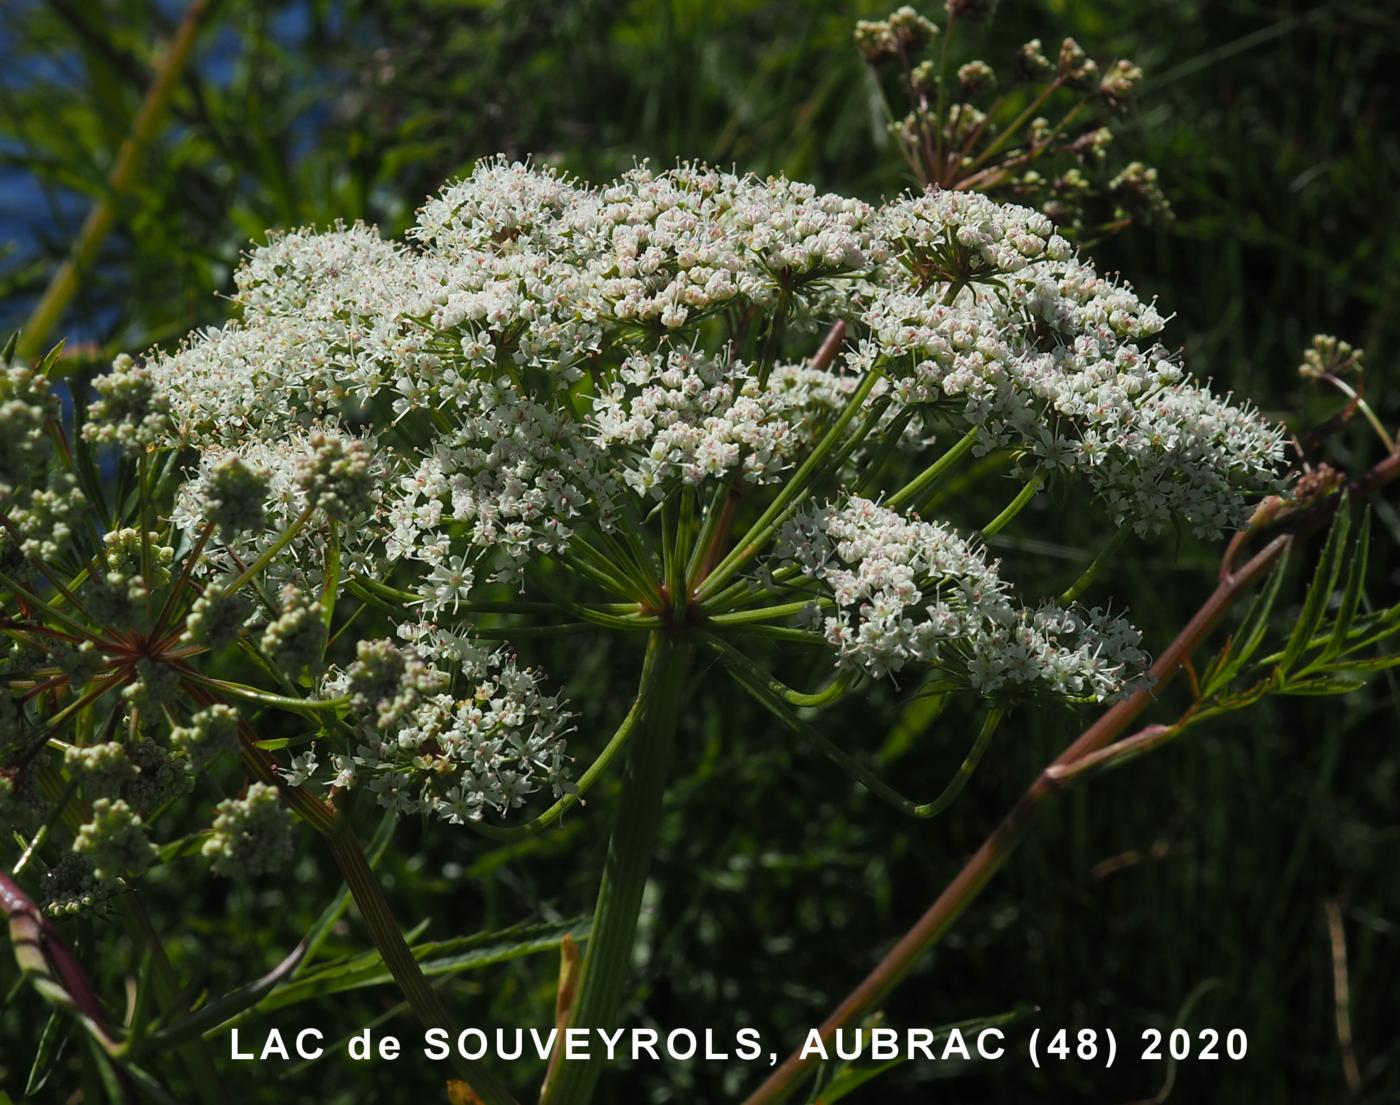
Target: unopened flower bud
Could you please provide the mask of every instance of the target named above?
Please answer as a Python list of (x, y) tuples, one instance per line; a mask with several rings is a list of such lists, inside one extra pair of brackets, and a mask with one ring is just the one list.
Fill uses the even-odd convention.
[(1363, 372), (1364, 351), (1331, 335), (1317, 334), (1312, 339), (1310, 347), (1305, 351), (1297, 372), (1303, 377), (1316, 379), (1327, 375), (1341, 377), (1352, 373), (1359, 375)]
[(310, 435), (311, 454), (302, 460), (297, 475), (297, 483), (307, 495), (310, 504), (333, 519), (344, 521), (370, 510), (374, 485), (370, 467), (368, 450), (363, 442), (339, 434), (317, 431)]
[(1014, 73), (1016, 81), (1040, 81), (1049, 77), (1053, 71), (1052, 64), (1043, 52), (1041, 40), (1037, 38), (1029, 41), (1019, 48), (1014, 60)]
[(288, 673), (298, 674), (308, 669), (319, 669), (326, 644), (327, 634), (322, 617), (322, 608), (319, 602), (309, 598), (296, 588), (288, 585), (282, 592), (283, 612), (268, 625), (262, 636), (261, 647), (271, 661)]
[(985, 91), (995, 86), (996, 76), (991, 67), (983, 61), (975, 60), (961, 66), (957, 73), (962, 95), (967, 99), (975, 98)]
[(1073, 38), (1064, 38), (1058, 58), (1058, 76), (1068, 87), (1082, 91), (1090, 90), (1097, 85), (1099, 78), (1099, 70), (1096, 62), (1089, 58)]
[(254, 469), (236, 455), (228, 455), (217, 462), (205, 476), (203, 490), (203, 512), (206, 521), (218, 528), (222, 539), (227, 542), (237, 535), (260, 528), (265, 522), (265, 505), (269, 491), (267, 471)]
[(252, 783), (243, 798), (228, 799), (218, 804), (211, 832), (201, 849), (202, 855), (211, 860), (212, 871), (219, 875), (248, 877), (281, 871), (293, 857), (293, 819), (281, 802), (276, 787), (261, 783)]
[(1099, 86), (1100, 95), (1110, 107), (1116, 109), (1122, 107), (1130, 97), (1143, 77), (1142, 69), (1128, 60), (1118, 60), (1103, 77)]
[(99, 798), (92, 804), (92, 818), (80, 828), (73, 846), (75, 852), (90, 859), (97, 879), (143, 875), (158, 859), (158, 851), (147, 835), (142, 819), (123, 799)]

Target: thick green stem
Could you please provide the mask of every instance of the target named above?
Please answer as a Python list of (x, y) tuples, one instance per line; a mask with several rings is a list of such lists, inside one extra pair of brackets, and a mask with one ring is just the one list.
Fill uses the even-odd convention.
[[(632, 963), (637, 922), (659, 823), (677, 719), (689, 664), (690, 646), (685, 642), (659, 633), (652, 638), (643, 675), (644, 715), (641, 728), (629, 748), (619, 807), (616, 814), (570, 1028), (611, 1029), (617, 1024), (628, 969)], [(562, 1064), (542, 1099), (542, 1105), (584, 1105), (591, 1100), (601, 1069), (600, 1057)]]
[[(326, 837), (330, 850), (383, 960), (413, 1011), (425, 1027), (446, 1029), (455, 1038), (457, 1027), (439, 993), (429, 982), (407, 944), (357, 837), (343, 823)], [(453, 1046), (451, 1060), (457, 1074), (467, 1082), (475, 1096), (484, 1105), (513, 1105), (514, 1099), (503, 1083), (480, 1062), (466, 1059)]]

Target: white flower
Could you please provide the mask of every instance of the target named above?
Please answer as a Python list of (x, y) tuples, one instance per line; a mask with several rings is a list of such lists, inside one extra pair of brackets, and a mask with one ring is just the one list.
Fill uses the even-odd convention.
[(280, 773), (290, 787), (302, 786), (314, 776), (318, 766), (317, 754), (313, 748), (305, 752), (293, 756), (287, 768), (281, 769)]
[(1030, 611), (1013, 603), (993, 564), (979, 550), (945, 526), (907, 517), (863, 498), (855, 498), (802, 512), (786, 525), (780, 539), (778, 556), (824, 586), (836, 606), (821, 626), (840, 663), (879, 677), (917, 663), (931, 665), (950, 679), (987, 696), (1047, 695), (1074, 698), (1111, 699), (1136, 686), (1147, 659), (1137, 646), (1139, 636), (1130, 626), (1099, 611), (1085, 614), (1051, 605)]
[(424, 582), (422, 606), (427, 614), (436, 614), (450, 607), (453, 614), (457, 613), (460, 602), (468, 596), (474, 581), (474, 575), (464, 556), (446, 557), (436, 565)]

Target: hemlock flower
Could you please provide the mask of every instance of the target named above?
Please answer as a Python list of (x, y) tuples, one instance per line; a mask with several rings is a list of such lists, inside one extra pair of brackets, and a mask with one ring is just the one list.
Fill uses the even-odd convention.
[(1132, 627), (1097, 610), (1085, 613), (1046, 605), (1033, 610), (1018, 607), (984, 553), (946, 527), (909, 518), (864, 498), (854, 497), (844, 502), (804, 511), (788, 523), (778, 543), (777, 556), (820, 584), (835, 608), (820, 624), (840, 663), (876, 676), (897, 673), (912, 664), (927, 665), (952, 682), (989, 697), (1012, 698), (1036, 693), (1068, 698), (1112, 699), (1136, 687), (1147, 658)]
[[(6, 665), (18, 695), (0, 700), (0, 772), (13, 806), (36, 792), (22, 763), (49, 703), (31, 688), (92, 694), (105, 728), (75, 745), (65, 769), (101, 807), (84, 854), (116, 832), (132, 875), (142, 866), (138, 829), (229, 751), (254, 758), (253, 709), (291, 713), (312, 728), (315, 745), (254, 760), (261, 782), (221, 805), (205, 850), (219, 872), (275, 870), (291, 852), (280, 794), (367, 790), (386, 809), (468, 824), (575, 794), (568, 743), (575, 721), (549, 676), (495, 640), (559, 632), (724, 634), (731, 620), (824, 646), (844, 674), (929, 679), (1000, 706), (1023, 700), (1110, 700), (1140, 686), (1146, 659), (1133, 627), (1103, 610), (1018, 599), (976, 539), (916, 512), (894, 473), (996, 452), (1021, 481), (1078, 481), (1114, 524), (1148, 535), (1180, 524), (1207, 538), (1241, 524), (1251, 498), (1272, 487), (1282, 439), (1251, 410), (1212, 394), (1155, 340), (1167, 319), (1123, 284), (1101, 277), (1042, 214), (970, 193), (934, 190), (872, 205), (778, 177), (758, 179), (687, 162), (660, 172), (643, 163), (600, 188), (533, 165), (489, 159), (426, 203), (401, 244), (362, 224), (272, 235), (235, 273), (238, 318), (140, 362), (120, 358), (100, 384), (88, 438), (160, 471), (161, 502), (101, 526), (45, 429), (60, 413), (45, 379), (11, 366), (0, 377), (0, 404), (17, 430), (0, 444), (5, 579), (62, 550), (77, 593), (48, 610), (52, 633), (21, 634)], [(896, 44), (923, 31), (900, 15), (879, 32)], [(224, 679), (235, 646), (259, 687)], [(366, 641), (345, 629), (379, 619)]]
[[(480, 820), (488, 810), (506, 812), (521, 805), (527, 796), (543, 787), (557, 796), (569, 790), (565, 736), (572, 726), (572, 714), (543, 689), (539, 675), (498, 653), (489, 652), (426, 625), (405, 628), (409, 644), (400, 647), (388, 641), (362, 642), (356, 662), (330, 683), (329, 689), (345, 688), (366, 718), (357, 731), (351, 754), (336, 759), (337, 785), (367, 786), (382, 806), (399, 812), (434, 814), (451, 823)], [(455, 681), (432, 659), (451, 655)], [(450, 688), (458, 681), (470, 692), (455, 695)]]

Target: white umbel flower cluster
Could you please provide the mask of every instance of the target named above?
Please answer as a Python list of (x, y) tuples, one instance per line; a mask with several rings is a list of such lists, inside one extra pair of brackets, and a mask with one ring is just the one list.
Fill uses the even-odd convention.
[(1013, 603), (993, 561), (948, 527), (908, 517), (866, 499), (854, 498), (802, 512), (784, 528), (777, 555), (820, 585), (836, 607), (821, 625), (841, 664), (880, 677), (914, 664), (930, 666), (953, 683), (993, 698), (1040, 694), (1073, 699), (1110, 700), (1135, 686), (1147, 659), (1134, 628), (1097, 610), (1085, 613), (1053, 606), (1027, 609)]
[(633, 462), (623, 469), (622, 478), (636, 492), (658, 498), (678, 481), (691, 486), (738, 471), (749, 484), (775, 483), (793, 464), (809, 438), (799, 428), (813, 421), (820, 412), (840, 405), (845, 390), (832, 374), (796, 366), (784, 366), (762, 383), (746, 367), (694, 350), (672, 350), (629, 356), (595, 401), (592, 416), (597, 442), (605, 449), (622, 449), (633, 454)]
[[(872, 206), (782, 179), (760, 180), (687, 163), (661, 173), (644, 165), (597, 189), (545, 169), (490, 159), (424, 206), (407, 246), (384, 242), (364, 225), (281, 235), (251, 253), (236, 277), (243, 318), (147, 365), (158, 405), (188, 442), (208, 451), (253, 450), (368, 421), (380, 430), (366, 445), (381, 466), (381, 502), (364, 505), (389, 556), (421, 560), (429, 574), (448, 556), (467, 556), (479, 580), (516, 576), (530, 557), (561, 551), (580, 520), (608, 515), (618, 493), (654, 495), (661, 484), (740, 475), (757, 483), (773, 479), (812, 436), (813, 408), (770, 390), (773, 367), (696, 345), (702, 324), (720, 312), (759, 320), (781, 308), (793, 326), (820, 327), (814, 311), (844, 312), (863, 340), (819, 387), (834, 394), (875, 366), (891, 378), (886, 392), (899, 404), (932, 404), (987, 428), (982, 450), (1009, 443), (1025, 448), (1023, 466), (1082, 474), (1123, 521), (1149, 533), (1174, 518), (1208, 535), (1239, 520), (1246, 490), (1263, 484), (1280, 452), (1277, 432), (1186, 381), (1181, 367), (1159, 348), (1138, 346), (1163, 326), (1159, 313), (1076, 258), (1043, 215), (972, 194), (931, 192)], [(415, 447), (389, 446), (385, 423)]]
[[(363, 717), (352, 753), (335, 757), (336, 786), (366, 786), (383, 806), (396, 812), (434, 814), (453, 824), (480, 820), (488, 810), (504, 813), (521, 805), (533, 792), (546, 787), (557, 796), (569, 789), (565, 738), (572, 718), (556, 698), (544, 692), (537, 672), (522, 668), (501, 653), (487, 653), (469, 641), (426, 626), (404, 628), (413, 641), (405, 647), (384, 640), (360, 643), (356, 662), (328, 686), (349, 692)], [(465, 694), (451, 690), (454, 684), (438, 662), (451, 655), (457, 683), (470, 689)]]
[[(644, 164), (597, 188), (541, 167), (490, 159), (426, 204), (402, 244), (360, 224), (274, 235), (236, 273), (238, 319), (138, 365), (123, 359), (101, 393), (116, 439), (147, 447), (160, 433), (196, 458), (175, 510), (176, 529), (207, 542), (201, 597), (185, 633), (192, 646), (218, 648), (251, 629), (289, 677), (353, 699), (356, 740), (331, 762), (338, 787), (369, 786), (386, 806), (465, 822), (512, 809), (533, 793), (568, 789), (564, 736), (571, 722), (538, 673), (464, 639), (476, 587), (504, 584), (548, 590), (570, 571), (630, 601), (582, 611), (593, 622), (633, 629), (656, 611), (608, 572), (609, 549), (644, 560), (636, 534), (655, 524), (682, 532), (711, 501), (748, 512), (824, 445), (835, 502), (789, 521), (781, 556), (825, 597), (824, 633), (842, 664), (880, 675), (923, 663), (983, 695), (1109, 699), (1132, 685), (1143, 659), (1131, 628), (1099, 612), (1017, 606), (983, 553), (945, 527), (896, 513), (840, 489), (872, 493), (897, 444), (903, 457), (977, 427), (976, 449), (1011, 448), (1021, 475), (1083, 480), (1118, 524), (1149, 533), (1180, 524), (1208, 537), (1240, 523), (1250, 497), (1269, 487), (1281, 447), (1277, 430), (1192, 381), (1154, 338), (1165, 323), (1155, 307), (1092, 270), (1040, 214), (973, 194), (930, 192), (873, 205), (778, 177), (764, 180), (690, 163), (659, 172)], [(387, 594), (404, 645), (372, 644), (349, 670), (321, 679), (338, 578), (367, 604)], [(31, 430), (42, 385), (16, 377), (4, 397), (22, 397), (25, 433), (0, 446), (0, 479), (42, 443)], [(64, 488), (29, 509), (39, 541), (64, 534)], [(801, 336), (804, 356), (837, 320), (848, 328), (841, 354), (813, 363), (790, 363)], [(252, 566), (261, 579), (254, 610), (222, 592)], [(314, 784), (317, 758), (303, 755), (285, 778)], [(652, 511), (683, 491), (681, 512)], [(667, 584), (672, 615), (691, 615)]]
[(1082, 476), (1110, 509), (1116, 521), (1147, 535), (1179, 522), (1207, 539), (1239, 525), (1249, 508), (1241, 489), (1265, 487), (1282, 457), (1283, 439), (1277, 428), (1188, 380), (1182, 368), (1160, 345), (1139, 346), (1165, 325), (1156, 309), (1071, 256), (1040, 215), (1024, 209), (1001, 207), (982, 197), (959, 195), (957, 204), (940, 204), (938, 195), (903, 200), (882, 213), (898, 234), (892, 276), (876, 285), (861, 318), (871, 336), (852, 357), (853, 366), (885, 365), (901, 402), (943, 407), (984, 430), (980, 451), (1007, 444), (1023, 450), (1023, 469)]

